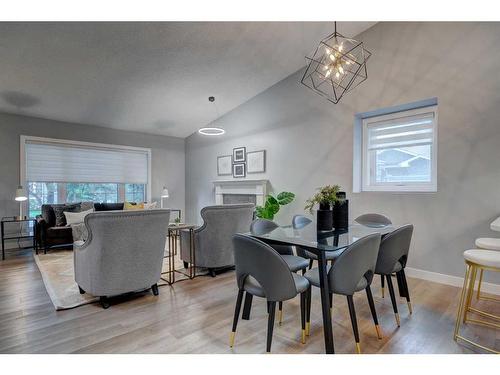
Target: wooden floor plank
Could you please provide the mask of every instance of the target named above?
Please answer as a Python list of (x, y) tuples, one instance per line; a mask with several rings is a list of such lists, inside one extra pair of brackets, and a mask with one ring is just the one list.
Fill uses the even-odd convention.
[[(228, 272), (213, 278), (206, 276), (161, 287), (158, 298), (147, 292), (123, 298), (105, 311), (97, 304), (88, 305), (65, 311), (55, 311), (43, 284), (40, 274), (29, 251), (8, 254), (8, 259), (0, 263), (0, 353), (264, 353), (267, 322), (266, 305), (262, 299), (254, 298), (251, 320), (239, 322), (234, 349), (228, 348), (228, 339), (237, 291), (233, 272)], [(364, 353), (473, 353), (470, 349), (453, 341), (452, 336), (459, 292), (459, 288), (409, 278), (414, 313), (410, 316), (404, 299), (397, 298), (401, 317), (401, 327), (397, 328), (389, 297), (381, 298), (378, 277), (372, 288), (383, 336), (382, 341), (377, 338), (365, 294), (360, 292), (354, 298), (359, 323), (361, 346)], [(319, 291), (313, 290), (311, 334), (305, 345), (300, 343), (300, 318), (298, 298), (284, 303), (284, 322), (275, 327), (272, 352), (277, 353), (322, 353), (324, 349)], [(333, 323), (335, 347), (337, 353), (355, 353), (355, 348), (345, 296), (334, 296)], [(500, 335), (493, 330), (469, 325), (463, 332), (485, 344), (500, 349)], [(500, 315), (500, 304), (480, 302), (481, 306)]]

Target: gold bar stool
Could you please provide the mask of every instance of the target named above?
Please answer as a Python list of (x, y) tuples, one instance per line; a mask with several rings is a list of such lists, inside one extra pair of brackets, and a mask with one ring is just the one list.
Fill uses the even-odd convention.
[[(475, 283), (478, 269), (481, 273), (484, 271), (500, 272), (500, 251), (477, 249), (472, 249), (464, 252), (464, 257), (466, 265), (466, 272), (458, 309), (457, 314), (454, 336), (454, 341), (462, 340), (476, 347), (492, 353), (500, 354), (500, 352), (493, 348), (489, 348), (460, 335), (460, 328), (462, 324), (471, 323), (497, 329), (500, 328), (500, 324), (495, 322), (500, 322), (500, 316), (498, 316), (476, 308), (472, 306), (472, 297), (474, 290)], [(469, 314), (477, 315), (485, 319), (470, 318)]]
[[(476, 247), (479, 249), (493, 250), (500, 251), (500, 238), (478, 238), (475, 242)], [(483, 276), (483, 271), (481, 268), (480, 273), (479, 280), (476, 298), (479, 299), (487, 300), (500, 301), (499, 299), (494, 298), (485, 296), (481, 296), (480, 291), (481, 293), (481, 287)]]

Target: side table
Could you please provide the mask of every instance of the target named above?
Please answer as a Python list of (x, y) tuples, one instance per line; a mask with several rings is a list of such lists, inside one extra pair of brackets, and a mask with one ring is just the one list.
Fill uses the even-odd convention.
[[(189, 278), (187, 279), (193, 279), (196, 275), (195, 245), (194, 242), (194, 230), (197, 225), (181, 223), (182, 224), (172, 224), (168, 226), (167, 235), (169, 247), (168, 248), (168, 255), (163, 258), (168, 258), (168, 271), (162, 273), (162, 275), (166, 275), (169, 277), (161, 279), (170, 284), (175, 283), (175, 273), (179, 273)], [(178, 249), (178, 240), (180, 237), (181, 230), (189, 230), (190, 257), (191, 261), (187, 273), (179, 269), (175, 269), (175, 255), (177, 255)]]
[[(0, 224), (1, 239), (2, 253), (2, 260), (5, 260), (5, 240), (16, 239), (20, 239), (33, 238), (33, 249), (38, 253), (36, 238), (36, 219), (25, 217), (12, 216), (10, 217), (2, 217)], [(22, 223), (24, 222), (32, 222), (33, 224), (31, 231), (29, 229), (27, 233), (17, 233), (6, 235), (5, 232), (5, 223)]]

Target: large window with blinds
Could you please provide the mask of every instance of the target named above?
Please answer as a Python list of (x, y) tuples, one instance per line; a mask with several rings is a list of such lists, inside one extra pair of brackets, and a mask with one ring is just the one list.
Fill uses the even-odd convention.
[(30, 217), (34, 217), (40, 213), (42, 204), (53, 203), (69, 203), (86, 201), (114, 203), (119, 202), (141, 202), (147, 200), (147, 196), (149, 180), (150, 150), (141, 148), (70, 141), (30, 137), (22, 137), (21, 141), (24, 159), (21, 166), (28, 192), (27, 212)]
[(422, 108), (412, 109), (384, 115), (364, 118), (362, 123), (362, 191), (414, 191), (418, 192), (437, 191), (437, 106), (428, 106)]

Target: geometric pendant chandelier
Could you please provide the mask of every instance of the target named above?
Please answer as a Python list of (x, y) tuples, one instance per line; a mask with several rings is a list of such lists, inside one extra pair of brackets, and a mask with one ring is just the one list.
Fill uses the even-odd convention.
[(337, 32), (336, 23), (334, 33), (329, 35), (321, 41), (315, 51), (309, 56), (305, 56), (308, 63), (305, 73), (302, 78), (301, 83), (320, 95), (324, 97), (336, 105), (344, 95), (351, 91), (361, 83), (367, 79), (367, 72), (366, 63), (371, 53), (364, 48), (363, 43), (350, 38), (345, 37)]

